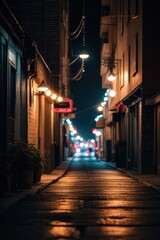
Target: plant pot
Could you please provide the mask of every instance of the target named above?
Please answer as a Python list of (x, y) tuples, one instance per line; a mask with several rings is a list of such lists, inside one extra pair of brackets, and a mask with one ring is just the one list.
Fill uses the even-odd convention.
[(30, 170), (21, 170), (18, 176), (18, 187), (21, 188), (26, 189), (31, 188), (31, 187), (33, 184), (33, 169), (28, 169)]
[(33, 177), (33, 181), (34, 183), (39, 182), (40, 182), (42, 173), (40, 170), (34, 170)]

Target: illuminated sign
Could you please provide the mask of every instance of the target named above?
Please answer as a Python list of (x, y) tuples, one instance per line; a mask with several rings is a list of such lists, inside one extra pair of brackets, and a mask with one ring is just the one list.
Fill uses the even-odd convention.
[(69, 113), (73, 111), (73, 100), (71, 99), (65, 99), (61, 102), (54, 102), (54, 112), (59, 113)]

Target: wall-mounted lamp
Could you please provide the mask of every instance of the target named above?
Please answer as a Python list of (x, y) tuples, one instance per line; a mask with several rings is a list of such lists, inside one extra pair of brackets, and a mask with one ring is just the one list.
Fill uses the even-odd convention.
[(43, 95), (45, 93), (46, 96), (51, 98), (51, 100), (55, 101), (55, 100), (59, 102), (62, 102), (63, 100), (63, 98), (62, 97), (57, 95), (56, 93), (52, 93), (50, 89), (49, 90), (44, 80), (42, 80), (42, 81), (39, 85), (37, 89), (39, 92), (33, 92), (33, 95)]
[(115, 74), (111, 72), (108, 76), (108, 81), (114, 81), (116, 78)]
[(104, 81), (115, 81), (118, 76), (119, 76), (121, 63), (119, 59), (115, 59), (112, 57), (110, 57), (110, 58), (102, 60), (101, 65), (103, 73), (104, 71), (106, 72), (102, 74), (104, 74)]
[(42, 80), (42, 81), (38, 87), (39, 92), (45, 92), (49, 89), (48, 88), (44, 80)]
[(48, 89), (48, 88), (44, 80), (41, 80), (43, 81), (39, 84), (38, 89), (39, 92), (33, 92), (33, 95), (40, 95), (47, 91)]

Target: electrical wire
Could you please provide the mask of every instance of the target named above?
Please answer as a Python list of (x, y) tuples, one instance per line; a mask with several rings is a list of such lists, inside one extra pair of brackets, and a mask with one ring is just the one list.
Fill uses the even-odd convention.
[[(76, 39), (81, 33), (83, 29), (84, 24), (84, 20), (85, 18), (83, 14), (80, 21), (80, 22), (77, 28), (72, 32), (68, 31), (68, 27), (66, 30), (65, 19), (64, 15), (63, 18), (63, 20), (62, 18), (65, 34), (66, 32), (67, 38), (68, 38), (72, 40)], [(67, 1), (67, 7), (69, 10), (69, 1)]]
[(79, 114), (89, 111), (94, 108), (98, 106), (98, 104), (97, 104), (95, 105), (94, 105), (90, 107), (80, 111), (76, 112), (76, 114)]
[(82, 76), (83, 72), (83, 66), (81, 66), (80, 71), (79, 69), (78, 73), (75, 73), (77, 74), (73, 77), (70, 77), (70, 80), (80, 80)]

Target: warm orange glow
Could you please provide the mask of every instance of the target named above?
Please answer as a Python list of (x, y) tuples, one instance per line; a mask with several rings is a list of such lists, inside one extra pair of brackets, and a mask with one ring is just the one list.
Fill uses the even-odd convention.
[(57, 98), (57, 94), (53, 93), (51, 97), (52, 100), (55, 100)]
[(45, 92), (46, 96), (51, 96), (51, 92), (52, 91), (48, 90)]
[(103, 111), (103, 107), (102, 106), (98, 106), (97, 109), (100, 113), (101, 112)]
[(61, 237), (66, 238), (67, 236), (67, 238), (71, 236), (74, 236), (77, 240), (80, 236), (80, 234), (79, 230), (76, 229), (76, 227), (66, 227), (60, 226), (56, 227), (57, 226), (53, 227), (53, 228), (49, 230), (49, 236), (50, 234), (53, 238), (55, 236), (57, 239), (57, 236), (63, 238)]
[(113, 81), (117, 78), (116, 77), (114, 73), (110, 73), (108, 77), (108, 81)]
[(114, 90), (110, 90), (109, 93), (110, 98), (111, 97), (115, 97), (116, 96), (116, 92)]
[(60, 95), (57, 99), (58, 102), (62, 102), (63, 100), (63, 99)]
[(48, 88), (44, 80), (42, 80), (42, 81), (38, 87), (38, 90), (41, 92), (45, 92), (49, 89)]

